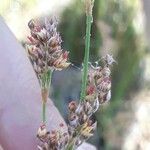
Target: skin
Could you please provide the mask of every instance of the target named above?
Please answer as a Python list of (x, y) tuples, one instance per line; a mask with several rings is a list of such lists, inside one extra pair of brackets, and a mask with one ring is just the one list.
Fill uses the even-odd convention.
[[(5, 150), (32, 150), (37, 149), (37, 141), (36, 134), (39, 127), (41, 123), (41, 113), (42, 111), (41, 106), (41, 102), (40, 87), (38, 81), (31, 64), (24, 49), (22, 47), (17, 41), (6, 25), (0, 16), (0, 143)], [(65, 124), (61, 116), (58, 111), (53, 104), (49, 99), (47, 109), (47, 126), (48, 130), (57, 129), (59, 128), (59, 124), (63, 122)]]

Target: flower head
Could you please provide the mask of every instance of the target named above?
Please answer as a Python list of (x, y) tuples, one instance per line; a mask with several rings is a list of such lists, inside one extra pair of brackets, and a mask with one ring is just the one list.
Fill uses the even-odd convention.
[(62, 41), (60, 35), (57, 31), (57, 22), (54, 18), (50, 20), (46, 19), (45, 18), (45, 23), (43, 23), (43, 24), (33, 20), (29, 21), (28, 25), (30, 30), (31, 36), (27, 36), (29, 41), (27, 45), (27, 49), (28, 51), (29, 57), (33, 65), (33, 67), (36, 73), (39, 75), (43, 74), (45, 72), (50, 69), (53, 70), (61, 70), (68, 67), (71, 64), (67, 62), (68, 60), (68, 52), (63, 50), (61, 46)]

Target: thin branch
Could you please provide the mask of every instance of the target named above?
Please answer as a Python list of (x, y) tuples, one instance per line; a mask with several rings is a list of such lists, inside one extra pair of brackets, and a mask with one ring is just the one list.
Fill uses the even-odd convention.
[(87, 82), (88, 70), (89, 55), (90, 47), (90, 41), (91, 31), (92, 21), (93, 23), (92, 11), (94, 3), (94, 0), (86, 0), (86, 31), (85, 46), (85, 53), (83, 67), (82, 82), (82, 86), (81, 90), (80, 101), (83, 101), (85, 99), (86, 93)]

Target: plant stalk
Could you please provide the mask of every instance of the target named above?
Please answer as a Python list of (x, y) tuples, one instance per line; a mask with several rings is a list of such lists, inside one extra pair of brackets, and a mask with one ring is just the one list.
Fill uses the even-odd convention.
[(87, 7), (86, 5), (86, 30), (85, 45), (85, 53), (83, 67), (82, 82), (81, 92), (80, 99), (81, 102), (84, 101), (86, 94), (87, 81), (88, 71), (89, 54), (90, 50), (90, 44), (91, 28), (93, 20), (92, 14), (92, 10), (94, 2), (93, 0), (87, 0), (86, 3)]
[(42, 102), (42, 120), (44, 124), (46, 121), (46, 103), (44, 102)]
[(41, 91), (42, 97), (42, 120), (45, 125), (46, 122), (46, 104), (48, 99), (50, 86), (51, 84), (52, 73), (53, 71), (52, 70), (48, 70), (44, 75), (43, 73), (42, 82), (42, 87)]
[(67, 150), (73, 150), (74, 145), (73, 147), (73, 145), (69, 145), (66, 149)]
[(74, 146), (74, 141), (72, 140), (70, 141), (69, 142), (69, 143), (66, 148), (65, 150), (73, 150)]

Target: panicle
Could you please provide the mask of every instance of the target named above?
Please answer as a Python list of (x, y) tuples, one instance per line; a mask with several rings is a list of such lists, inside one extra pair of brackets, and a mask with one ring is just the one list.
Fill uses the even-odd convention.
[[(68, 105), (68, 112), (69, 110), (68, 119), (68, 131), (66, 132), (62, 132), (61, 129), (56, 131), (51, 131), (48, 135), (45, 130), (43, 130), (39, 129), (38, 134), (39, 132), (39, 137), (40, 139), (44, 137), (44, 141), (42, 145), (48, 145), (47, 149), (44, 147), (45, 149), (46, 150), (63, 150), (71, 143), (73, 147), (73, 149), (75, 149), (85, 141), (91, 137), (91, 135), (92, 137), (97, 126), (97, 122), (92, 120), (93, 115), (99, 108), (101, 104), (105, 103), (110, 100), (111, 96), (111, 77), (110, 79), (111, 72), (110, 67), (114, 61), (113, 57), (110, 55), (105, 55), (107, 56), (103, 57), (104, 64), (103, 66), (91, 67), (88, 73), (88, 79), (87, 84), (86, 95), (85, 100), (79, 103), (75, 101), (71, 101)], [(60, 125), (61, 128), (64, 125)], [(42, 134), (46, 134), (46, 136), (44, 135)]]
[[(37, 136), (40, 141), (38, 145), (38, 149), (41, 150), (64, 150), (67, 145), (68, 141), (69, 141), (69, 137), (68, 132), (67, 132), (63, 129), (64, 127), (63, 123), (60, 124), (60, 128), (59, 132), (58, 130), (53, 130), (50, 132), (43, 132), (42, 128), (41, 130), (42, 127), (39, 128)], [(46, 125), (44, 129), (45, 131), (46, 129)]]
[(58, 23), (56, 19), (54, 18), (53, 17), (50, 21), (46, 18), (44, 23), (43, 24), (38, 22), (38, 21), (33, 20), (33, 19), (29, 21), (28, 26), (30, 30), (31, 35), (29, 36), (28, 37), (28, 42), (26, 48), (28, 50), (28, 54), (31, 61), (33, 65), (33, 67), (38, 76), (48, 71), (49, 70), (61, 70), (68, 67), (70, 64), (68, 61), (68, 52), (63, 50), (61, 46), (62, 41), (60, 35), (57, 31), (57, 25)]
[(89, 71), (88, 73), (88, 77), (86, 93), (85, 100), (79, 103), (78, 105), (76, 101), (74, 101), (70, 102), (68, 106), (69, 111), (68, 120), (69, 121), (68, 130), (70, 138), (73, 139), (74, 143), (74, 147), (78, 147), (81, 144), (86, 140), (92, 136), (96, 128), (97, 124), (98, 123), (92, 120), (92, 115), (99, 109), (100, 105), (110, 100), (111, 96), (111, 81), (110, 74), (111, 76), (110, 64), (111, 66), (113, 62), (115, 62), (112, 56), (111, 55), (107, 55), (103, 58), (104, 64), (105, 65), (95, 67), (91, 66)]

